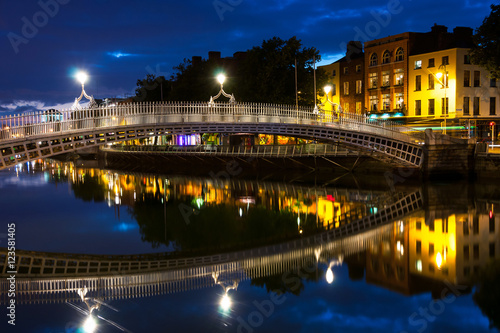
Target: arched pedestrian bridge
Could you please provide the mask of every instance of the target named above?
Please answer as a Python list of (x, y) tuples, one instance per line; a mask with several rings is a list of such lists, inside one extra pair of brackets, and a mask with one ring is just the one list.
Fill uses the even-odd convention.
[(408, 128), (391, 122), (370, 119), (363, 115), (344, 113), (338, 116), (315, 113), (312, 108), (298, 108), (294, 106), (246, 103), (233, 104), (229, 103), (216, 103), (212, 105), (200, 102), (170, 102), (168, 103), (134, 103), (77, 110), (34, 112), (0, 118), (0, 143), (1, 161), (0, 168), (5, 168), (18, 163), (100, 145), (149, 137), (177, 134), (210, 133), (245, 133), (282, 135), (338, 143), (354, 149), (371, 153), (374, 157), (412, 167), (421, 167), (423, 160), (422, 137), (410, 133)]

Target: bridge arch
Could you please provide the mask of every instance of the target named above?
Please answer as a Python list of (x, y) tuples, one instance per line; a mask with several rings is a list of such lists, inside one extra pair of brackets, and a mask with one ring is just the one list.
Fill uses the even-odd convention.
[(409, 133), (407, 128), (391, 122), (373, 120), (361, 115), (344, 113), (339, 116), (317, 113), (309, 108), (297, 108), (293, 106), (246, 103), (236, 104), (218, 103), (213, 106), (206, 103), (135, 103), (78, 110), (61, 111), (57, 121), (47, 122), (42, 112), (37, 112), (0, 118), (0, 152), (2, 156), (0, 168), (5, 168), (17, 163), (96, 146), (148, 137), (175, 134), (208, 133), (254, 133), (283, 135), (339, 143), (361, 151), (370, 152), (373, 156), (411, 167), (421, 167), (423, 162), (423, 150), (419, 138)]

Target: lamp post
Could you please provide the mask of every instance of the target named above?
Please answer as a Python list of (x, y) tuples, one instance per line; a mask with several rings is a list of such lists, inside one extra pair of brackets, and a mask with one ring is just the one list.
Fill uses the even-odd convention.
[(223, 89), (223, 84), (225, 80), (225, 75), (221, 73), (217, 76), (217, 80), (220, 84), (220, 90), (217, 95), (213, 96), (210, 97), (209, 106), (214, 106), (215, 104), (214, 100), (215, 100), (221, 96), (221, 94), (226, 97), (231, 99), (228, 101), (232, 104), (235, 104), (236, 102), (234, 96), (234, 94), (227, 94)]
[[(443, 134), (446, 134), (447, 121), (448, 113), (448, 109), (449, 107), (447, 97), (447, 96), (448, 74), (446, 68), (446, 64), (442, 63), (438, 68), (439, 72), (435, 75), (443, 87), (444, 89), (444, 100), (443, 104), (444, 114), (444, 127)], [(440, 71), (440, 69), (443, 69), (443, 72)], [(443, 78), (442, 80), (440, 79)]]
[(91, 107), (95, 105), (96, 103), (93, 97), (94, 96), (90, 96), (85, 92), (84, 85), (88, 78), (88, 77), (87, 73), (81, 71), (76, 74), (76, 78), (81, 84), (81, 86), (82, 90), (80, 95), (77, 99), (76, 97), (72, 108), (75, 110), (82, 108), (79, 104), (80, 100), (84, 97), (90, 101), (89, 106)]
[[(325, 93), (325, 103), (320, 104), (320, 107), (323, 107), (326, 103), (327, 101), (331, 106), (332, 104), (332, 114), (341, 112), (341, 110), (340, 106), (336, 103), (332, 102), (329, 98), (329, 93), (331, 92), (332, 88), (332, 86), (330, 85), (326, 85), (323, 89)], [(336, 106), (339, 109), (337, 110), (336, 111)]]

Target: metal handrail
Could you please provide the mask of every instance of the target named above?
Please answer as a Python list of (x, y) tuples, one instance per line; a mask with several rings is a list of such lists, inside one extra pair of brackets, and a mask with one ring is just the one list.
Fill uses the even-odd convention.
[(16, 141), (22, 138), (33, 138), (42, 137), (52, 133), (69, 134), (101, 128), (113, 128), (132, 125), (153, 125), (167, 123), (205, 122), (220, 123), (238, 123), (242, 122), (294, 124), (332, 127), (369, 133), (413, 143), (422, 137), (412, 129), (390, 121), (371, 119), (363, 115), (347, 113), (343, 113), (338, 116), (331, 114), (314, 113), (313, 108), (288, 105), (249, 103), (216, 103), (212, 106), (205, 102), (144, 102), (137, 103), (120, 104), (115, 106), (102, 106), (77, 110), (71, 110), (57, 111), (57, 118), (45, 111), (38, 111), (0, 117), (0, 142)]

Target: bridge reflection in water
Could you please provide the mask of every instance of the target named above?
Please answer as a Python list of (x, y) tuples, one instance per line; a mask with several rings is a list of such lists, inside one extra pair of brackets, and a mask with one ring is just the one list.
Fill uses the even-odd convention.
[[(415, 192), (404, 197), (376, 214), (361, 219), (320, 234), (276, 245), (267, 246), (249, 250), (200, 257), (175, 259), (161, 258), (156, 255), (130, 256), (98, 256), (57, 254), (17, 251), (17, 269), (21, 272), (28, 267), (28, 272), (18, 274), (16, 280), (16, 299), (18, 303), (61, 302), (76, 302), (82, 299), (78, 292), (85, 288), (87, 296), (103, 300), (139, 297), (203, 288), (220, 284), (224, 281), (231, 283), (283, 273), (306, 265), (324, 263), (330, 264), (334, 260), (341, 263), (341, 258), (365, 250), (376, 240), (383, 236), (386, 231), (393, 229), (392, 221), (401, 219), (422, 208), (422, 197), (420, 192)], [(8, 281), (2, 279), (0, 298), (2, 303), (7, 302)], [(8, 271), (6, 257), (7, 253), (5, 248), (1, 253), (2, 263), (2, 277)], [(328, 281), (332, 280), (332, 266), (328, 265)], [(73, 273), (68, 273), (71, 267), (76, 268)], [(38, 273), (33, 273), (34, 267)]]

